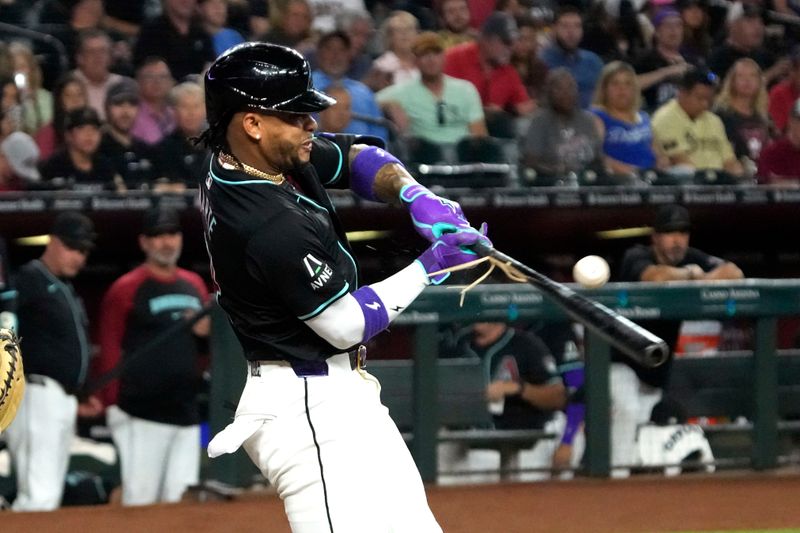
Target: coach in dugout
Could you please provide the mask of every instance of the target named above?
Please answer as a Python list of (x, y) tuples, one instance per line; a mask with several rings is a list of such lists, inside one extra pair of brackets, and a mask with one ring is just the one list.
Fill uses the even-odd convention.
[[(634, 282), (693, 281), (742, 279), (743, 273), (735, 264), (689, 246), (691, 224), (689, 212), (683, 205), (664, 205), (656, 212), (650, 246), (636, 245), (624, 253), (619, 281)], [(642, 321), (641, 325), (665, 340), (670, 347), (670, 357), (666, 363), (656, 368), (647, 368), (636, 365), (613, 349), (610, 377), (612, 419), (611, 428), (613, 477), (626, 477), (630, 472), (628, 466), (635, 466), (638, 462), (635, 446), (637, 427), (649, 421), (654, 406), (660, 402), (669, 377), (673, 354), (678, 338), (680, 321)]]
[[(187, 487), (198, 482), (200, 462), (200, 434), (196, 392), (198, 350), (196, 337), (208, 337), (211, 322), (206, 316), (191, 326), (187, 322), (183, 328), (176, 324), (200, 311), (208, 299), (208, 292), (200, 276), (176, 266), (182, 247), (182, 235), (178, 211), (165, 208), (152, 208), (145, 213), (139, 243), (146, 257), (144, 263), (116, 280), (105, 294), (102, 305), (100, 341), (101, 353), (98, 368), (103, 374), (114, 371), (123, 365), (119, 381), (113, 382), (103, 390), (102, 398), (107, 406), (107, 421), (120, 456), (123, 505), (138, 505), (178, 501)], [(174, 331), (160, 343), (142, 352), (144, 345), (170, 328)]]

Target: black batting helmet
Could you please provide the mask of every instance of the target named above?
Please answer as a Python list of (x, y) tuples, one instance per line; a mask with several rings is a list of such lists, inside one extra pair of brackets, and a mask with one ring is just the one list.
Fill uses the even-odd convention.
[(320, 111), (335, 103), (334, 99), (313, 88), (309, 64), (300, 53), (288, 47), (262, 42), (247, 42), (231, 48), (218, 57), (208, 70), (204, 78), (206, 107), (210, 138), (223, 133), (233, 115), (242, 110), (280, 111), (292, 113), (310, 113)]

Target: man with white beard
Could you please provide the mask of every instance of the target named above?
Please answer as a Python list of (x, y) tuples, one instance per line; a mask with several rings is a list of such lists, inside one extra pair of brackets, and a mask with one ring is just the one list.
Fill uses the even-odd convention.
[(199, 276), (176, 265), (183, 247), (179, 212), (165, 208), (152, 208), (145, 213), (139, 243), (146, 257), (144, 263), (116, 280), (104, 296), (101, 315), (99, 371), (104, 375), (123, 365), (120, 377), (101, 391), (101, 398), (106, 406), (107, 422), (120, 456), (123, 505), (138, 505), (178, 501), (187, 487), (198, 482), (200, 461), (200, 440), (199, 415), (195, 399), (198, 354), (196, 337), (207, 337), (210, 329), (209, 317), (204, 317), (191, 326), (180, 327), (165, 339), (145, 352), (140, 352), (154, 337), (200, 311), (209, 298), (207, 288)]

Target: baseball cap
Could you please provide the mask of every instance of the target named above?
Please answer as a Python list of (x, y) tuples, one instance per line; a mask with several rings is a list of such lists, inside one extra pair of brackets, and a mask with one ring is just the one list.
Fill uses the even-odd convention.
[(97, 127), (101, 126), (102, 122), (97, 112), (93, 108), (87, 107), (82, 107), (68, 112), (65, 118), (64, 124), (65, 130), (71, 130), (71, 129), (87, 125), (93, 125)]
[(444, 51), (444, 44), (442, 38), (436, 33), (431, 31), (427, 31), (419, 34), (416, 38), (412, 46), (412, 52), (417, 56), (421, 56), (431, 52), (440, 53)]
[(124, 103), (131, 103), (138, 104), (140, 98), (138, 85), (136, 81), (130, 78), (123, 78), (122, 80), (112, 85), (108, 90), (106, 94), (105, 105), (107, 107), (113, 105)]
[(40, 155), (40, 151), (36, 143), (31, 136), (25, 133), (17, 131), (10, 134), (0, 144), (0, 151), (7, 161), (13, 172), (16, 176), (25, 180), (34, 182), (40, 180), (41, 176), (37, 167)]
[(94, 226), (92, 221), (86, 216), (76, 212), (62, 212), (56, 218), (50, 230), (50, 235), (56, 236), (68, 247), (77, 250), (88, 251), (94, 248), (97, 235), (94, 231)]
[(178, 211), (172, 208), (162, 207), (153, 207), (144, 212), (141, 234), (148, 236), (155, 236), (163, 234), (181, 232), (180, 217)]
[(661, 206), (656, 213), (653, 229), (657, 233), (682, 232), (688, 232), (691, 228), (690, 216), (688, 211), (684, 206), (673, 204)]
[(671, 17), (676, 18), (680, 20), (681, 16), (678, 11), (671, 7), (666, 7), (659, 10), (655, 15), (652, 20), (653, 26), (658, 27), (666, 20)]
[(503, 12), (495, 11), (486, 19), (481, 28), (481, 33), (485, 36), (495, 36), (501, 39), (505, 44), (510, 45), (517, 39), (519, 35), (517, 26), (515, 20), (510, 14)]

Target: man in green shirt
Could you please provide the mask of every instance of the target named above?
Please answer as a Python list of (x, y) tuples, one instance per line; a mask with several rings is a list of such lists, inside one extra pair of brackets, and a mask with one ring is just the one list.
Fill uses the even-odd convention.
[(432, 32), (424, 32), (416, 38), (413, 48), (421, 78), (390, 86), (376, 94), (376, 99), (381, 107), (402, 133), (407, 134), (440, 144), (453, 144), (467, 136), (486, 136), (487, 132), (481, 101), (477, 90), (470, 82), (451, 77), (443, 74), (444, 46), (440, 36)]

